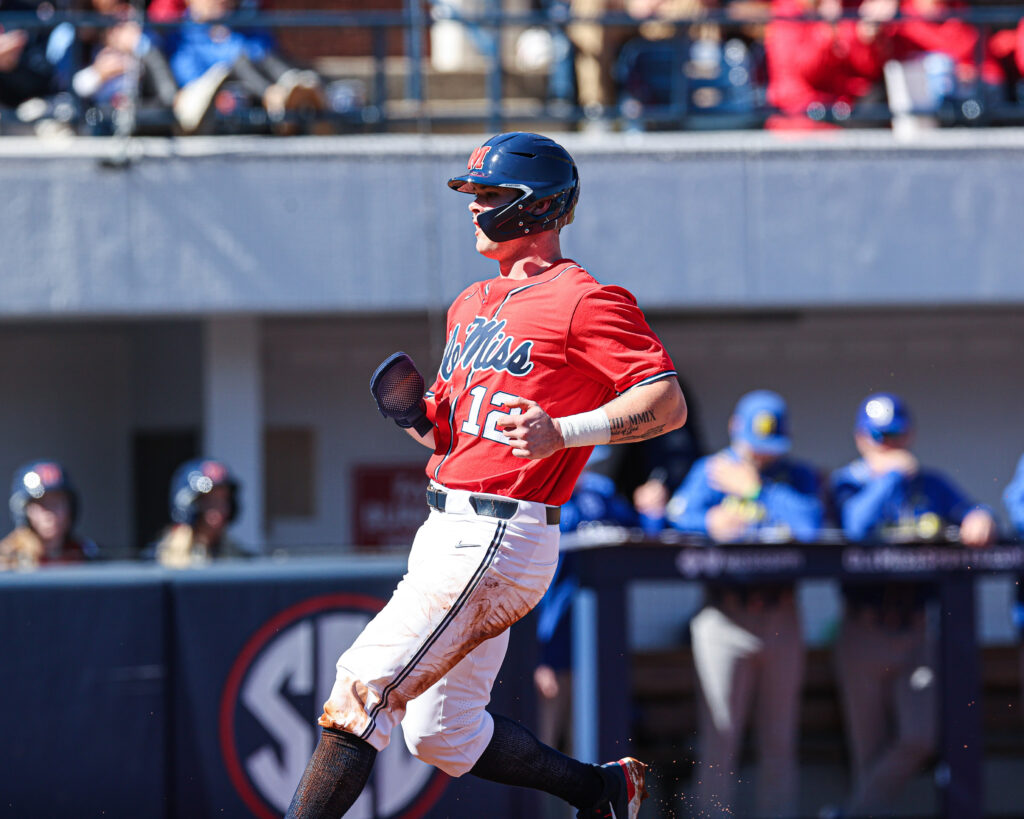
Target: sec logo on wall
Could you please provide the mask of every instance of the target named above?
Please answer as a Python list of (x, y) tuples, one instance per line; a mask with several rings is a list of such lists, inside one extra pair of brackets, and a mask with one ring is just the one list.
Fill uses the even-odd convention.
[[(366, 595), (342, 593), (311, 598), (282, 611), (266, 622), (250, 637), (232, 665), (221, 699), (219, 725), (221, 751), (233, 786), (253, 815), (262, 819), (277, 819), (284, 814), (320, 735), (316, 720), (334, 683), (336, 658), (350, 645), (376, 612), (383, 607), (385, 601)], [(421, 819), (439, 799), (448, 782), (446, 775), (409, 755), (399, 729), (393, 734), (388, 748), (378, 755), (371, 778), (359, 800), (346, 815), (346, 819)]]

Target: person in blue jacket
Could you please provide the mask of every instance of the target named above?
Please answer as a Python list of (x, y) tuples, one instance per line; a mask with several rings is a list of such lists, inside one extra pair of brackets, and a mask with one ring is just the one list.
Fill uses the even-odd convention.
[[(799, 699), (804, 667), (803, 641), (792, 583), (725, 585), (706, 583), (706, 605), (691, 621), (692, 649), (701, 692), (699, 718), (700, 762), (695, 779), (695, 794), (703, 816), (733, 816), (740, 747), (749, 717), (754, 718), (758, 752), (757, 811), (762, 816), (791, 816), (797, 813), (797, 743)], [(697, 461), (667, 506), (668, 524), (683, 531), (706, 536), (716, 543), (810, 541), (817, 538), (824, 514), (816, 470), (787, 456), (791, 446), (786, 402), (778, 393), (760, 389), (742, 396), (729, 422), (730, 446), (724, 450)]]
[[(571, 752), (571, 721), (572, 603), (579, 585), (576, 567), (576, 551), (563, 550), (554, 576), (545, 595), (537, 606), (537, 637), (539, 645), (539, 662), (534, 672), (534, 682), (540, 696), (538, 711), (538, 736), (543, 742), (567, 753)], [(562, 508), (559, 526), (562, 533), (579, 532), (593, 525), (630, 527), (637, 526), (637, 515), (627, 499), (618, 492), (612, 478), (594, 471), (593, 467), (607, 460), (611, 447), (598, 445), (594, 450), (573, 491), (571, 498)]]
[(174, 101), (174, 113), (184, 133), (200, 132), (210, 121), (216, 96), (227, 80), (234, 80), (252, 98), (264, 107), (273, 120), (280, 120), (288, 109), (322, 110), (326, 104), (321, 78), (314, 72), (297, 68), (283, 57), (272, 34), (268, 31), (245, 28), (230, 28), (222, 21), (237, 10), (239, 0), (187, 0), (187, 12), (181, 26), (168, 37), (167, 48), (170, 67), (181, 90)]
[[(920, 584), (890, 582), (881, 584), (843, 584), (844, 617), (835, 648), (838, 679), (850, 749), (853, 790), (844, 810), (851, 815), (882, 811), (912, 776), (921, 770), (935, 749), (937, 725), (937, 686), (934, 641), (927, 628), (926, 609), (931, 591)], [(854, 439), (860, 457), (831, 474), (831, 501), (846, 539), (870, 544), (956, 541), (972, 547), (986, 546), (997, 538), (997, 524), (990, 510), (977, 504), (940, 472), (922, 467), (910, 448), (913, 432), (912, 416), (905, 402), (893, 393), (876, 393), (862, 400), (855, 420)]]
[(997, 532), (996, 522), (990, 510), (971, 501), (965, 493), (940, 472), (922, 467), (909, 448), (913, 432), (911, 415), (904, 401), (891, 393), (879, 393), (867, 397), (860, 406), (854, 432), (855, 441), (860, 457), (832, 474), (831, 491), (844, 535), (851, 541), (910, 541), (948, 539), (947, 526), (956, 527), (952, 538), (970, 546), (983, 546), (991, 543)]

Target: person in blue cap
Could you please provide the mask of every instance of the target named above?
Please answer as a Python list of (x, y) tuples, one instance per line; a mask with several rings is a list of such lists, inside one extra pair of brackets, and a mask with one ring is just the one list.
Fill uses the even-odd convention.
[[(758, 750), (757, 807), (760, 816), (791, 816), (797, 814), (797, 743), (799, 699), (804, 667), (803, 642), (792, 583), (725, 585), (708, 583), (705, 606), (691, 621), (692, 649), (702, 697), (699, 710), (700, 764), (695, 779), (695, 794), (704, 817), (733, 815), (740, 749), (748, 718), (754, 714)], [(778, 393), (759, 389), (741, 397), (729, 423), (730, 445), (724, 450), (697, 461), (667, 506), (667, 520), (672, 527), (723, 543), (748, 542), (809, 541), (816, 539), (824, 516), (817, 471), (787, 456), (791, 446), (786, 402)]]
[(904, 401), (892, 393), (876, 393), (865, 398), (859, 407), (854, 433), (859, 458), (832, 474), (832, 491), (836, 510), (845, 536), (852, 541), (878, 540), (907, 541), (949, 539), (948, 526), (956, 527), (952, 538), (969, 546), (985, 546), (993, 541), (997, 532), (996, 522), (990, 510), (971, 501), (965, 493), (938, 471), (922, 468), (910, 448), (913, 432), (912, 417)]
[[(838, 679), (850, 750), (853, 790), (844, 811), (853, 815), (882, 810), (926, 762), (936, 747), (937, 689), (934, 642), (927, 628), (925, 612), (931, 592), (926, 585), (893, 582), (881, 584), (843, 584), (844, 617), (835, 648)], [(969, 499), (964, 492), (938, 471), (922, 467), (910, 448), (914, 422), (905, 401), (892, 393), (875, 393), (861, 401), (853, 434), (860, 457), (831, 474), (830, 487), (832, 503), (846, 539), (871, 543), (956, 541), (972, 547), (986, 546), (997, 538), (997, 524), (991, 511)]]

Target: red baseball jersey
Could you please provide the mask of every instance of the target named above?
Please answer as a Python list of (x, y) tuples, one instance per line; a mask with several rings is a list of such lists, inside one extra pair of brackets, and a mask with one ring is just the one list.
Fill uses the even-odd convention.
[(447, 343), (437, 378), (427, 395), (428, 415), (435, 424), (435, 451), (427, 466), (428, 477), (447, 487), (557, 505), (567, 502), (593, 448), (571, 447), (539, 460), (518, 459), (496, 425), (510, 397), (523, 397), (534, 401), (553, 418), (596, 409), (630, 388), (675, 375), (673, 364), (658, 337), (652, 332), (632, 295), (621, 287), (601, 285), (573, 261), (561, 260), (540, 274), (516, 281), (500, 277), (471, 285), (454, 301), (447, 314)]

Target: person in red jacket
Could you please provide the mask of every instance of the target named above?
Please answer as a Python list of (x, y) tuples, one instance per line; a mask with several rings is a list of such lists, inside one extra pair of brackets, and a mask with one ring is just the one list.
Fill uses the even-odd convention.
[(775, 20), (767, 26), (765, 44), (768, 74), (768, 102), (780, 112), (769, 119), (765, 126), (774, 129), (808, 129), (832, 127), (828, 120), (848, 118), (855, 105), (875, 89), (880, 81), (886, 54), (880, 31), (879, 21), (893, 17), (896, 0), (865, 0), (859, 7), (861, 19), (840, 19), (843, 11), (841, 0), (791, 0), (774, 0), (773, 13), (777, 16), (794, 16), (817, 12), (824, 20)]
[(954, 61), (956, 79), (962, 83), (973, 83), (980, 79), (991, 85), (1000, 85), (1004, 78), (1003, 72), (989, 50), (979, 63), (978, 48), (980, 33), (976, 27), (966, 21), (949, 17), (966, 7), (963, 3), (944, 0), (903, 0), (900, 6), (901, 17), (908, 18), (895, 21), (887, 27), (886, 36), (892, 41), (892, 59), (904, 60), (931, 53), (945, 54)]

